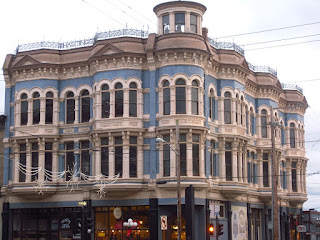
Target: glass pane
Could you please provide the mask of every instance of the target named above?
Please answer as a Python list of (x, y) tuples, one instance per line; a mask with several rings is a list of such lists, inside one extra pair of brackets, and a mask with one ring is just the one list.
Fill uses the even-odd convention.
[(165, 15), (164, 17), (163, 15), (163, 32), (165, 33), (169, 33), (170, 29), (169, 24), (169, 15)]
[(115, 117), (122, 117), (123, 115), (123, 91), (116, 91), (115, 94)]

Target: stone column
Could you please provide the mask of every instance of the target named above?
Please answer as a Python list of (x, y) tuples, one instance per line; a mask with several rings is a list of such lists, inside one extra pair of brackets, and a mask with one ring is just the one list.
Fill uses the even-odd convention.
[[(115, 175), (115, 154), (109, 154), (109, 178), (113, 178)], [(114, 141), (114, 137), (113, 137), (110, 132), (109, 135), (109, 153), (115, 153)]]
[(53, 143), (53, 147), (52, 160), (52, 176), (51, 176), (53, 180), (55, 182), (54, 180), (58, 178), (58, 174), (59, 168), (58, 170), (59, 161), (58, 154), (59, 150), (59, 146), (58, 139), (55, 139)]
[(13, 176), (13, 181), (14, 183), (18, 183), (19, 181), (19, 171), (20, 173), (19, 166), (19, 143), (18, 145), (16, 141), (14, 141), (13, 144), (13, 151), (14, 155), (13, 162), (13, 171), (14, 169)]
[(193, 163), (192, 152), (193, 154), (192, 149), (192, 133), (190, 130), (187, 134), (187, 144), (186, 142), (187, 160), (186, 165), (187, 171), (187, 175), (188, 177), (192, 177), (193, 175)]
[(129, 139), (128, 132), (122, 134), (123, 148), (123, 170), (122, 168), (123, 174), (123, 178), (129, 178), (130, 174), (129, 176)]
[[(185, 86), (186, 92), (186, 113), (187, 115), (191, 115), (192, 114), (191, 103), (191, 88), (193, 88), (189, 85), (187, 85)], [(199, 95), (199, 92), (198, 93)]]
[[(176, 170), (176, 156), (175, 152), (170, 149), (170, 177), (172, 177), (176, 176), (177, 171)], [(171, 129), (170, 130), (170, 139), (171, 143), (170, 143), (173, 148), (176, 148), (175, 144), (172, 143), (176, 143), (176, 136), (175, 132)]]
[(199, 155), (200, 155), (199, 158), (199, 175), (200, 177), (204, 177), (206, 176), (205, 171), (205, 155), (204, 153), (206, 140), (204, 134), (202, 134), (200, 135), (199, 152), (200, 150)]
[(185, 14), (185, 32), (190, 32), (190, 11), (186, 11)]
[(234, 139), (232, 143), (232, 181), (233, 181), (237, 182), (238, 180), (238, 167), (237, 154), (237, 150), (238, 140)]
[(38, 167), (40, 170), (38, 174), (38, 178), (40, 182), (44, 181), (45, 162), (45, 144), (44, 139), (41, 139), (40, 137), (38, 144), (39, 148), (38, 146), (39, 151), (38, 154), (39, 154)]
[(225, 140), (224, 138), (220, 138), (219, 141), (219, 151), (218, 149), (219, 155), (219, 172), (221, 181), (226, 181), (226, 174), (225, 157)]
[(47, 98), (44, 97), (40, 98), (40, 120), (39, 124), (42, 125), (46, 124), (45, 123), (46, 109), (46, 99)]
[(73, 99), (75, 99), (75, 119), (74, 123), (77, 124), (80, 122), (79, 115), (80, 117), (79, 111), (80, 113), (80, 102), (79, 104), (80, 100), (80, 98), (81, 97), (77, 96)]
[(297, 181), (297, 192), (300, 193), (301, 191), (301, 160), (298, 160), (297, 163), (297, 169), (296, 174), (297, 176), (296, 175)]
[(143, 178), (143, 145), (144, 147), (143, 142), (143, 136), (142, 132), (140, 132), (138, 137), (138, 141), (137, 158), (137, 177), (141, 179)]
[(28, 99), (27, 102), (28, 100), (28, 119), (27, 126), (31, 126), (33, 123), (33, 104), (32, 99)]
[(238, 156), (237, 154), (238, 160), (238, 178), (239, 182), (243, 182), (243, 177), (242, 170), (243, 172), (242, 157), (242, 149), (243, 143), (241, 143), (240, 145), (239, 143), (238, 150)]
[(292, 191), (292, 172), (291, 163), (291, 159), (288, 159), (287, 162), (287, 168), (286, 168), (288, 178), (287, 176), (287, 188), (289, 193), (293, 192)]
[(26, 174), (25, 172), (26, 176), (26, 182), (31, 182), (31, 170), (30, 172), (32, 166), (31, 161), (31, 144), (27, 139), (26, 146)]
[(109, 118), (114, 118), (115, 116), (115, 93), (114, 89), (111, 89), (109, 90), (110, 94), (110, 111)]
[(175, 13), (171, 12), (169, 14), (169, 21), (170, 29), (170, 33), (174, 33), (175, 31), (175, 21), (174, 14)]
[(243, 148), (243, 159), (244, 157), (243, 166), (243, 182), (248, 182), (248, 178), (247, 173), (248, 169), (247, 165), (248, 167), (247, 160), (247, 143), (246, 143)]
[(263, 154), (263, 150), (257, 150), (257, 169), (258, 167), (257, 175), (259, 176), (258, 179), (258, 188), (262, 188), (263, 186), (263, 174), (264, 176), (263, 169), (263, 160), (262, 156)]
[(123, 89), (123, 117), (129, 117), (129, 90), (130, 89), (127, 88)]

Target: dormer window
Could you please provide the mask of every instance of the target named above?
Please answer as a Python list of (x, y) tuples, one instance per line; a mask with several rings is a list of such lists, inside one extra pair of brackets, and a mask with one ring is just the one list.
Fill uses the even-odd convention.
[(170, 32), (169, 17), (168, 13), (167, 15), (164, 15), (163, 18), (163, 33), (165, 34)]
[(185, 14), (183, 13), (175, 13), (175, 32), (185, 32)]
[(195, 33), (197, 33), (197, 16), (194, 14), (190, 14), (190, 32)]

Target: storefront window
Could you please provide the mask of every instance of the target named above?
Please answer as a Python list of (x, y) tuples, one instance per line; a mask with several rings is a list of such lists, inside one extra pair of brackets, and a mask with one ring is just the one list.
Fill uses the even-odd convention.
[[(107, 240), (112, 239), (123, 240), (127, 239), (134, 240), (149, 240), (150, 236), (149, 231), (149, 220), (148, 216), (149, 212), (149, 206), (133, 206), (129, 207), (113, 207), (95, 208), (95, 239), (100, 240)], [(130, 228), (123, 226), (123, 223), (128, 222), (129, 219), (132, 219), (133, 223), (138, 226)]]

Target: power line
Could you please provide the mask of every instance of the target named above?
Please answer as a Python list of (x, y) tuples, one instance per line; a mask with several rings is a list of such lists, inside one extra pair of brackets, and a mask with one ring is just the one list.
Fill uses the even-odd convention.
[(242, 33), (231, 35), (219, 37), (217, 37), (218, 39), (221, 38), (226, 38), (239, 36), (248, 35), (256, 34), (261, 33), (274, 31), (286, 29), (301, 27), (308, 26), (312, 25), (319, 24), (320, 22), (311, 22), (313, 23), (309, 23), (296, 25), (289, 26), (276, 28), (262, 30), (250, 32), (244, 33)]
[(245, 46), (254, 45), (263, 44), (275, 42), (282, 41), (292, 40), (297, 39), (310, 37), (319, 36), (320, 34), (314, 34), (312, 35), (306, 35), (294, 37), (279, 39), (267, 41), (257, 42), (253, 43), (243, 44), (240, 46)]
[(267, 49), (279, 47), (283, 47), (288, 46), (302, 44), (306, 43), (319, 42), (320, 40), (320, 39), (318, 40), (314, 40), (306, 41), (302, 42), (292, 43), (285, 44), (272, 46), (257, 48), (250, 49), (244, 50), (247, 51), (251, 51), (256, 50)]

